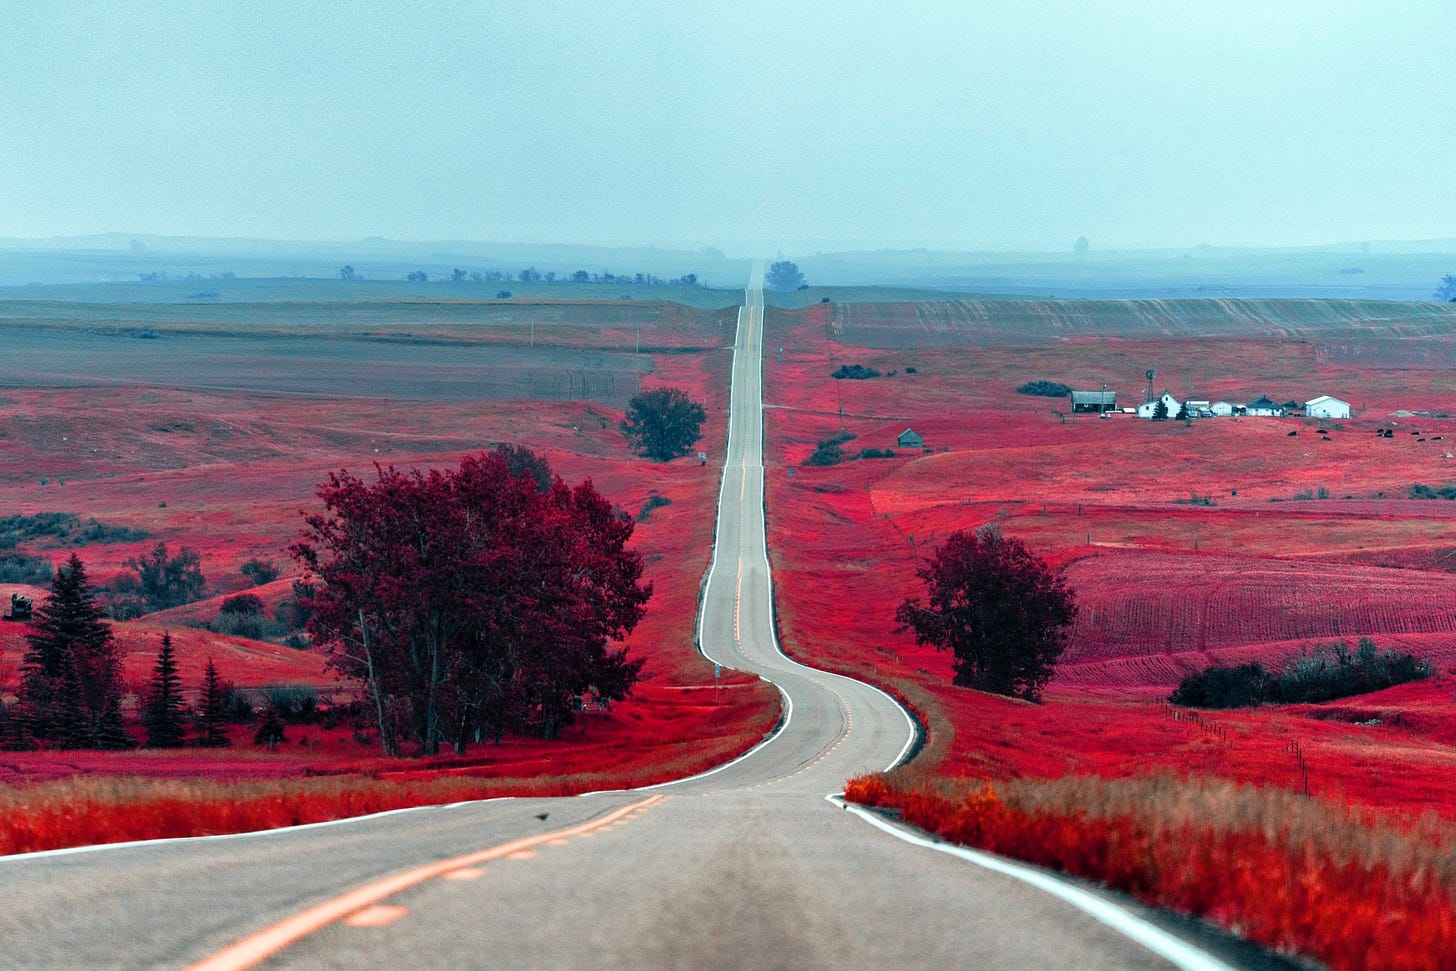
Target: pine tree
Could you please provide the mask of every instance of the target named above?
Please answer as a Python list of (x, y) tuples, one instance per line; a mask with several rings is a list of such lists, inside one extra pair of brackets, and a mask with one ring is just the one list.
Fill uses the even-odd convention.
[(179, 748), (184, 743), (183, 702), (181, 694), (181, 680), (177, 673), (175, 652), (169, 633), (164, 633), (151, 680), (146, 709), (143, 718), (146, 731), (146, 746), (153, 748)]
[(109, 625), (90, 587), (82, 561), (73, 553), (67, 564), (53, 575), (49, 599), (36, 611), (27, 638), (29, 646), (23, 658), (19, 699), (28, 730), (37, 739), (50, 740), (72, 747), (97, 746), (102, 735), (114, 736), (120, 725), (121, 668)]
[(119, 694), (106, 701), (106, 705), (99, 717), (94, 730), (94, 744), (96, 748), (107, 750), (124, 750), (136, 747), (136, 740), (125, 728), (120, 708), (120, 698)]
[(213, 662), (209, 657), (200, 696), (197, 727), (198, 733), (198, 744), (204, 747), (224, 747), (230, 745), (230, 740), (223, 727), (224, 715), (225, 691)]
[(266, 745), (271, 752), (276, 744), (286, 741), (285, 726), (275, 706), (270, 702), (264, 709), (261, 715), (259, 725), (255, 733), (254, 740), (255, 745)]

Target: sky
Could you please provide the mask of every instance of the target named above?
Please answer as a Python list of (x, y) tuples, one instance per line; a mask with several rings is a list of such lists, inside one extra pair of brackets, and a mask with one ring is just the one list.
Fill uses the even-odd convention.
[(0, 236), (37, 238), (106, 232), (309, 240), (408, 239), (721, 247), (732, 254), (862, 248), (1067, 249), (1084, 234), (1095, 249), (1198, 245), (1282, 245), (1456, 237), (1456, 60), (1449, 0), (1395, 3), (1287, 0), (1040, 3), (671, 2), (273, 2), (7, 0), (0, 8)]

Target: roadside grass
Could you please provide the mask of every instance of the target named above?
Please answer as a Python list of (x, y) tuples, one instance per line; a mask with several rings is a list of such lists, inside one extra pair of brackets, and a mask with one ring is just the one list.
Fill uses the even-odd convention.
[(634, 788), (695, 774), (742, 754), (773, 729), (781, 715), (778, 692), (765, 682), (744, 677), (720, 689), (702, 688), (691, 701), (700, 718), (664, 706), (657, 719), (638, 718), (606, 744), (528, 743), (531, 759), (514, 750), (521, 746), (481, 746), (465, 759), (442, 758), (419, 764), (401, 760), (372, 759), (368, 771), (291, 778), (247, 778), (248, 761), (268, 772), (267, 755), (244, 751), (227, 766), (230, 778), (204, 777), (206, 766), (163, 752), (177, 778), (88, 773), (31, 784), (0, 785), (0, 855), (113, 842), (246, 832), (326, 821), (402, 808), (508, 796), (541, 797), (572, 795), (595, 790)]
[(863, 805), (899, 810), (903, 820), (949, 840), (1100, 882), (1151, 905), (1213, 920), (1266, 947), (1316, 958), (1336, 969), (1399, 969), (1446, 966), (1456, 952), (1456, 826), (1433, 819), (1389, 816), (1278, 790), (1208, 778), (1150, 775), (1114, 780), (1084, 775), (1051, 780), (1022, 779), (995, 783), (972, 779), (939, 779), (912, 769), (855, 778), (846, 785), (846, 797)]

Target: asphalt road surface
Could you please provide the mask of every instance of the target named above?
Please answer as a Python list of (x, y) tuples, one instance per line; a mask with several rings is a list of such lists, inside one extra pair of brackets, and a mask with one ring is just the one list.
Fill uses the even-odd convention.
[(777, 735), (741, 759), (691, 779), (647, 789), (556, 799), (506, 799), (423, 809), (268, 833), (54, 852), (0, 860), (0, 967), (140, 967), (685, 968), (947, 967), (1108, 969), (1230, 966), (1097, 896), (1031, 871), (1000, 872), (929, 841), (909, 842), (878, 817), (842, 808), (825, 798), (857, 772), (887, 768), (905, 756), (915, 735), (907, 714), (877, 688), (794, 664), (780, 653), (773, 637), (763, 515), (761, 372), (762, 299), (759, 267), (740, 316), (716, 550), (699, 627), (703, 651), (722, 664), (758, 671), (783, 688), (788, 718)]

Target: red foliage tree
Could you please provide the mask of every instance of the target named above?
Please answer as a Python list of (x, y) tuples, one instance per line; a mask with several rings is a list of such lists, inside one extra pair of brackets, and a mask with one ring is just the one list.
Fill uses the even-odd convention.
[(457, 471), (377, 469), (377, 481), (371, 485), (345, 471), (331, 475), (318, 491), (327, 511), (307, 517), (303, 538), (292, 546), (293, 555), (318, 578), (308, 630), (331, 653), (330, 666), (366, 685), (386, 753), (397, 754), (403, 737), (417, 739), (424, 753), (433, 755), (442, 739), (462, 748), (468, 740), (530, 727), (551, 738), (570, 717), (572, 698), (590, 688), (611, 699), (624, 697), (636, 681), (642, 665), (608, 643), (625, 637), (642, 617), (651, 588), (640, 583), (642, 558), (625, 547), (633, 529), (588, 482), (573, 489), (556, 477), (545, 492), (528, 470), (516, 475), (504, 454), (465, 457)]
[(1037, 701), (1067, 643), (1070, 627), (1076, 616), (1075, 597), (1062, 578), (1054, 573), (1021, 542), (988, 528), (972, 533), (958, 531), (950, 535), (927, 565), (917, 572), (927, 587), (928, 604), (917, 598), (907, 598), (895, 612), (900, 631), (913, 630), (917, 643), (952, 650), (955, 656), (954, 684)]

